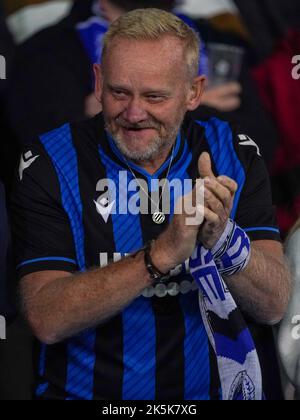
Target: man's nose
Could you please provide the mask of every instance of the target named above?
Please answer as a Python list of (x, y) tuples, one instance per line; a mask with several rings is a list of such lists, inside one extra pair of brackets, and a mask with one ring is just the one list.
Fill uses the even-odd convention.
[(148, 115), (146, 111), (143, 106), (142, 101), (138, 99), (132, 99), (128, 104), (125, 111), (124, 116), (124, 117), (129, 123), (136, 124), (143, 121), (147, 119)]

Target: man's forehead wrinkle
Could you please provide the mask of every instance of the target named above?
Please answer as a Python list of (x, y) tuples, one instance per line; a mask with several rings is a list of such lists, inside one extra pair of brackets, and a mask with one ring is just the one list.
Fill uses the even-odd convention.
[(130, 89), (137, 88), (142, 92), (151, 91), (172, 90), (180, 81), (178, 75), (183, 72), (184, 64), (182, 57), (183, 53), (180, 44), (173, 39), (165, 40), (161, 43), (156, 41), (151, 41), (147, 42), (141, 41), (124, 40), (122, 39), (119, 44), (115, 44), (109, 52), (104, 64), (103, 69), (105, 77), (105, 82), (111, 85), (117, 85), (125, 89)]
[(169, 36), (156, 41), (137, 40), (117, 38), (112, 42), (111, 47), (108, 52), (107, 62), (111, 63), (112, 60), (117, 60), (119, 64), (123, 64), (127, 65), (134, 62), (137, 65), (147, 66), (150, 71), (151, 67), (153, 71), (157, 70), (159, 64), (167, 67), (167, 65), (173, 66), (177, 64), (181, 64), (183, 59), (183, 45), (180, 40)]
[[(106, 79), (106, 84), (109, 88), (116, 89), (123, 89), (132, 92), (137, 91), (142, 94), (153, 93), (171, 94), (174, 88), (174, 85), (178, 84), (178, 79), (175, 77), (170, 77), (167, 72), (165, 74), (154, 72), (147, 70), (140, 72), (138, 70), (135, 74), (130, 74), (125, 77), (125, 75), (121, 75), (120, 72), (114, 72), (110, 73)], [(158, 81), (158, 76), (160, 76)]]
[(172, 93), (172, 86), (169, 87), (166, 83), (158, 84), (154, 79), (152, 85), (151, 83), (147, 84), (144, 84), (140, 86), (136, 86), (136, 82), (135, 84), (134, 81), (123, 80), (121, 79), (110, 83), (109, 81), (106, 85), (110, 88), (108, 89), (124, 90), (129, 92), (133, 91), (137, 88), (139, 88), (139, 93), (142, 94), (149, 94), (154, 93), (166, 95), (171, 95)]

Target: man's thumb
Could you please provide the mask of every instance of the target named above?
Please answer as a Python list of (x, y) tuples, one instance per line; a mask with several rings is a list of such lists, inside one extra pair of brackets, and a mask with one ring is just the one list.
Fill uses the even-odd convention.
[(198, 169), (200, 176), (202, 179), (208, 177), (215, 177), (212, 171), (211, 163), (211, 159), (209, 154), (207, 152), (203, 152), (200, 156), (198, 162)]

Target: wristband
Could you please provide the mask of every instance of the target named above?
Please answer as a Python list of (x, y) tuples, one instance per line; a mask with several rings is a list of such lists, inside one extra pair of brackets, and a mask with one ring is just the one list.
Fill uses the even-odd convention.
[(231, 276), (243, 270), (249, 263), (251, 255), (251, 245), (250, 240), (246, 232), (242, 229), (233, 221), (230, 218), (222, 235), (217, 243), (211, 251), (218, 270), (223, 276)]

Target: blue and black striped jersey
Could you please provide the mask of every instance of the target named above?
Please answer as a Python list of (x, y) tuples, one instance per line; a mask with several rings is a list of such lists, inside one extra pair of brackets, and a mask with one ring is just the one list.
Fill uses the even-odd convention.
[[(169, 160), (152, 176), (132, 163), (130, 172), (120, 152), (105, 132), (103, 119), (101, 115), (84, 123), (68, 124), (39, 137), (38, 141), (27, 146), (22, 156), (12, 201), (14, 225), (15, 246), (19, 277), (45, 270), (56, 270), (74, 272), (105, 265), (139, 249), (162, 233), (172, 217), (173, 206), (163, 225), (153, 224), (151, 214), (123, 214), (119, 208), (106, 217), (99, 213), (99, 181), (106, 179), (116, 181), (117, 195), (121, 201), (130, 199), (117, 184), (120, 171), (127, 172), (127, 183), (134, 179), (132, 174), (150, 184), (151, 180), (164, 179), (168, 171)], [(216, 360), (207, 338), (198, 306), (198, 294), (186, 264), (173, 271), (173, 276), (164, 290), (147, 290), (120, 314), (91, 330), (57, 345), (47, 346), (40, 344), (36, 396), (45, 399), (70, 399), (161, 400), (168, 399), (205, 400), (221, 398)], [(210, 153), (215, 174), (227, 175), (236, 180), (239, 186), (231, 216), (246, 230), (252, 240), (281, 240), (276, 223), (267, 172), (257, 147), (253, 141), (243, 133), (236, 132), (228, 123), (215, 118), (205, 121), (192, 121), (186, 118), (176, 141), (173, 160), (168, 179), (197, 179), (198, 175), (198, 159), (203, 150)]]

